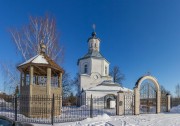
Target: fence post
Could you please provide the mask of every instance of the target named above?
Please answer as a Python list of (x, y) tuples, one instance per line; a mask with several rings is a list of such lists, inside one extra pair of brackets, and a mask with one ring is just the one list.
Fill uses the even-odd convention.
[(55, 101), (54, 97), (54, 93), (52, 99), (51, 114), (51, 122), (52, 126), (54, 122), (54, 99)]
[[(118, 115), (119, 97), (117, 93), (117, 97), (116, 97), (116, 115)], [(105, 100), (104, 101), (105, 101)], [(104, 103), (105, 104), (105, 103)], [(105, 106), (105, 105), (104, 106)]]
[(93, 118), (93, 102), (92, 95), (91, 93), (90, 106), (90, 118)]
[(173, 101), (173, 97), (169, 98), (171, 99), (170, 102), (171, 102), (171, 106), (170, 107), (172, 108), (173, 103), (172, 105)]
[(166, 108), (167, 110), (165, 111), (170, 112), (171, 104), (171, 99), (170, 94), (167, 94), (166, 97), (167, 97), (167, 101), (166, 105), (167, 103)]
[(126, 114), (126, 102), (125, 104), (126, 100), (126, 97), (124, 93), (123, 97), (124, 95), (124, 117)]
[(17, 121), (17, 96), (15, 96), (15, 121)]
[(125, 101), (125, 95), (123, 91), (119, 91), (118, 93), (117, 91), (117, 107), (116, 105), (117, 108), (116, 109), (117, 113), (116, 111), (117, 115), (121, 115), (125, 114), (125, 108), (124, 110), (125, 106), (124, 108), (125, 103), (124, 99)]

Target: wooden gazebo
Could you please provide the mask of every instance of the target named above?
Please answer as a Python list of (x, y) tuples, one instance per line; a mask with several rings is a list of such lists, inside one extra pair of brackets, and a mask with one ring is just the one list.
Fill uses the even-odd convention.
[[(60, 98), (62, 95), (62, 79), (63, 69), (50, 58), (45, 53), (46, 46), (43, 44), (41, 44), (41, 50), (39, 54), (33, 57), (25, 62), (21, 64), (17, 67), (21, 74), (20, 81), (20, 96), (23, 97), (27, 97), (27, 99), (25, 100), (21, 100), (20, 103), (21, 114), (23, 114), (29, 117), (42, 117), (40, 110), (41, 111), (42, 111), (46, 110), (51, 107), (51, 100), (47, 100), (47, 99), (43, 101), (41, 100), (37, 100), (33, 101), (33, 99), (40, 97), (52, 98), (53, 94), (59, 98), (59, 100), (56, 100), (55, 106), (54, 106), (56, 110), (60, 110), (55, 112), (55, 114), (59, 116), (62, 105), (62, 99)], [(37, 114), (38, 110), (41, 114)], [(25, 108), (29, 107), (25, 110), (27, 111), (24, 111)], [(43, 105), (44, 107), (40, 106)], [(46, 114), (48, 113), (47, 111)]]

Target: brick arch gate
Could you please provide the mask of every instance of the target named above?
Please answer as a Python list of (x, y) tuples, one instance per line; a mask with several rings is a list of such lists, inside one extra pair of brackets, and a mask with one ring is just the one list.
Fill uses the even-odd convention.
[(135, 87), (134, 87), (135, 103), (135, 107), (134, 105), (135, 109), (134, 114), (136, 115), (140, 114), (140, 89), (141, 85), (145, 80), (149, 80), (152, 81), (155, 87), (156, 93), (156, 113), (159, 113), (160, 111), (161, 95), (160, 86), (156, 78), (152, 76), (148, 75), (140, 77), (136, 83)]

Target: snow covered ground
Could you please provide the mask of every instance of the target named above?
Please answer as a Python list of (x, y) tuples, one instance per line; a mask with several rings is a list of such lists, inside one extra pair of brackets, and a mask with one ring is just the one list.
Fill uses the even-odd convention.
[[(54, 126), (180, 126), (180, 114), (170, 113), (166, 113), (162, 114), (144, 114), (136, 116), (115, 116), (109, 117), (108, 115), (104, 114), (104, 115), (93, 118), (92, 119), (88, 118), (82, 121), (77, 122), (73, 122), (65, 123), (54, 124)], [(36, 126), (49, 126), (51, 125), (35, 124), (33, 125)]]
[[(110, 114), (109, 113), (101, 115), (99, 115), (96, 117), (92, 118), (88, 118), (84, 120), (80, 121), (63, 123), (55, 123), (54, 126), (180, 126), (180, 105), (176, 107), (173, 107), (170, 111), (170, 113), (151, 114), (141, 114), (136, 116), (132, 115), (122, 116), (110, 116), (106, 114)], [(10, 114), (10, 112), (0, 112), (0, 115), (4, 115), (8, 114), (13, 118), (14, 118), (14, 114)], [(32, 124), (35, 126), (51, 126), (48, 124)], [(6, 104), (10, 104), (6, 102), (4, 102), (1, 98), (0, 103), (2, 102)], [(19, 119), (21, 115), (19, 113), (18, 115)], [(22, 117), (20, 118), (24, 118), (26, 117)]]
[[(109, 116), (105, 114), (104, 115), (100, 115), (96, 117), (92, 118), (88, 118), (82, 121), (73, 122), (65, 123), (54, 124), (54, 126), (180, 126), (180, 105), (171, 109), (170, 113), (151, 114), (143, 114), (135, 116), (134, 115), (122, 116)], [(51, 125), (35, 124), (33, 125), (36, 126), (49, 126)]]

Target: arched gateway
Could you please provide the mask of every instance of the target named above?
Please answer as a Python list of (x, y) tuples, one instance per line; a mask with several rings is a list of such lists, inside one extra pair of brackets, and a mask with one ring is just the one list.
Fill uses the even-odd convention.
[[(161, 94), (160, 87), (158, 83), (157, 79), (152, 76), (148, 75), (140, 77), (137, 81), (134, 89), (135, 99), (135, 115), (142, 113), (142, 111), (146, 110), (144, 111), (148, 113), (151, 111), (151, 112), (154, 111), (155, 113), (159, 113), (160, 111)], [(142, 104), (140, 103), (144, 103), (147, 105)], [(156, 110), (149, 110), (151, 109), (155, 109)], [(151, 107), (149, 106), (153, 106)], [(141, 108), (141, 112), (140, 110)], [(153, 107), (154, 106), (154, 108)]]

